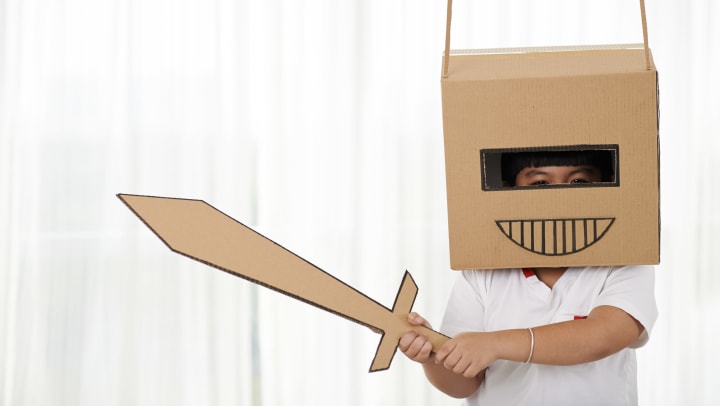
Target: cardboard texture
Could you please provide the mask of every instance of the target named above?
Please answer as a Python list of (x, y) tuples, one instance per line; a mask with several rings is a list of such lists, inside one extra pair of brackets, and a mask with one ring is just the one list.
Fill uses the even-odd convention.
[[(507, 49), (499, 50), (451, 51), (445, 59), (444, 74), (441, 78), (451, 269), (470, 269), (533, 267), (602, 266), (659, 263), (659, 211), (658, 78), (649, 47), (633, 45)], [(613, 181), (581, 186), (505, 187), (499, 178), (501, 154), (527, 150), (540, 151), (575, 150), (609, 150), (616, 177)]]
[(382, 337), (370, 368), (370, 373), (389, 368), (401, 336), (411, 330), (428, 335), (436, 350), (449, 338), (430, 329), (410, 325), (407, 321), (407, 316), (411, 309), (417, 293), (417, 288), (410, 274), (406, 272), (392, 309), (387, 308), (255, 231), (230, 217), (201, 200), (119, 194), (120, 199), (173, 251), (310, 304), (358, 323), (382, 332)]

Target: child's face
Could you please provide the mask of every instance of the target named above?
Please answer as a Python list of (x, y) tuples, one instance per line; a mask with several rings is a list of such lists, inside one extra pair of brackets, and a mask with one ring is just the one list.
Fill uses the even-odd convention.
[(580, 166), (555, 166), (533, 167), (527, 167), (520, 171), (516, 177), (516, 186), (528, 186), (543, 185), (581, 183), (601, 182), (601, 173), (599, 169), (591, 165), (582, 165)]

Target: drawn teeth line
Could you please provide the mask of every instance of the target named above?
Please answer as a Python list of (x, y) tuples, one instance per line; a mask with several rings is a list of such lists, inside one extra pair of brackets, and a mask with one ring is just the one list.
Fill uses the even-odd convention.
[(550, 256), (567, 255), (581, 251), (599, 241), (606, 233), (614, 222), (615, 218), (573, 218), (569, 219), (543, 219), (521, 220), (499, 220), (495, 223), (505, 235), (519, 246), (529, 251), (542, 255)]

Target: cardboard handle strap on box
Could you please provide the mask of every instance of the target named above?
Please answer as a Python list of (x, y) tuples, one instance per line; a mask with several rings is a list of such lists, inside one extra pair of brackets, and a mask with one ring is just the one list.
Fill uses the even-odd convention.
[[(450, 36), (451, 30), (452, 8), (452, 0), (448, 0), (446, 23), (446, 33), (444, 57), (443, 70), (442, 78), (447, 78), (448, 74), (450, 50)], [(646, 63), (646, 69), (650, 70), (652, 65), (650, 59), (650, 54), (648, 42), (647, 24), (645, 6), (644, 0), (640, 0), (640, 6), (642, 25), (644, 47)]]

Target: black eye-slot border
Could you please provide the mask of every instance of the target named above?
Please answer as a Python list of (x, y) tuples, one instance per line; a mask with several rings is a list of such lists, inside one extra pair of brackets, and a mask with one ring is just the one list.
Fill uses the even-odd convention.
[[(620, 152), (618, 144), (583, 144), (581, 145), (570, 145), (512, 148), (496, 148), (480, 149), (479, 152), (481, 189), (484, 191), (515, 191), (538, 190), (546, 190), (568, 188), (586, 188), (609, 187), (620, 187)], [(614, 180), (610, 182), (604, 182), (529, 186), (515, 187), (502, 185), (501, 165), (500, 160), (502, 153), (512, 153), (546, 151), (584, 151), (586, 150), (608, 150), (612, 152), (613, 156), (613, 160)]]

